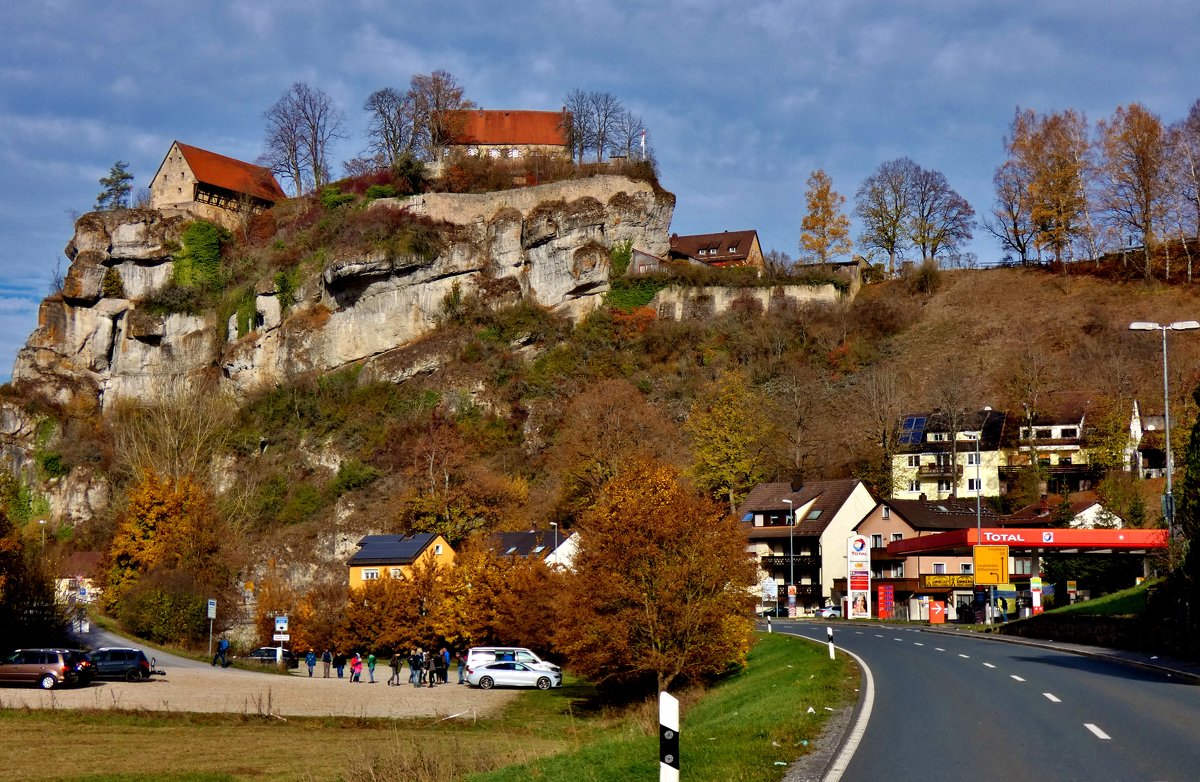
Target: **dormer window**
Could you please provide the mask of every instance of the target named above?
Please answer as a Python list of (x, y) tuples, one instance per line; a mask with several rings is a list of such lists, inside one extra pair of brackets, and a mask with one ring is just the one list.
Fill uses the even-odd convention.
[(1071, 428), (1063, 428), (1061, 431), (1061, 438), (1074, 438), (1078, 437), (1078, 429), (1073, 427)]
[(734, 244), (730, 245), (727, 251), (729, 253), (736, 253), (738, 245)]

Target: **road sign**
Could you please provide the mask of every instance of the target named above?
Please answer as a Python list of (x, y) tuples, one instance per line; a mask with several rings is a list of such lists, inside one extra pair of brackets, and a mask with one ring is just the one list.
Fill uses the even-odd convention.
[(929, 615), (931, 624), (945, 624), (945, 604), (941, 601), (930, 601), (929, 606)]
[(1009, 578), (1008, 569), (1009, 547), (1005, 545), (976, 545), (973, 549), (974, 566), (974, 585), (979, 586), (988, 586), (1008, 583)]
[(273, 641), (290, 641), (290, 634), (284, 633), (275, 633), (273, 636)]
[(211, 620), (215, 619), (216, 615), (217, 605), (217, 601), (214, 599), (209, 599), (207, 602), (207, 618)]
[(275, 617), (275, 633), (286, 633), (288, 630), (288, 617), (285, 615)]

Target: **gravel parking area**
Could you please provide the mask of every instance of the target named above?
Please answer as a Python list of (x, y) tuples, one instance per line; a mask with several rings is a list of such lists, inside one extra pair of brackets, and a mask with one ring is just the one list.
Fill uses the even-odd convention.
[[(391, 671), (384, 663), (376, 668), (376, 683), (363, 682), (351, 684), (348, 678), (323, 678), (319, 664), (314, 678), (309, 678), (306, 665), (288, 676), (221, 667), (146, 649), (147, 655), (157, 657), (157, 666), (167, 673), (144, 682), (98, 681), (84, 687), (43, 691), (32, 687), (0, 686), (0, 708), (76, 708), (141, 710), (183, 712), (222, 712), (254, 715), (419, 718), (449, 718), (468, 719), (493, 716), (517, 695), (515, 690), (481, 690), (456, 683), (456, 673), (451, 671), (451, 684), (418, 688), (407, 684), (407, 668), (401, 672), (405, 683), (399, 686), (385, 685)], [(80, 646), (138, 646), (129, 641), (95, 629)]]

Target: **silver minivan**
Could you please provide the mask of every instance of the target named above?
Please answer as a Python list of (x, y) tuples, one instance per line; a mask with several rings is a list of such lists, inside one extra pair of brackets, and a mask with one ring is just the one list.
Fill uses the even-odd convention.
[(540, 670), (561, 673), (561, 667), (543, 660), (528, 648), (503, 646), (483, 646), (470, 648), (467, 653), (466, 664), (468, 668), (496, 661), (509, 661), (518, 662), (536, 670)]

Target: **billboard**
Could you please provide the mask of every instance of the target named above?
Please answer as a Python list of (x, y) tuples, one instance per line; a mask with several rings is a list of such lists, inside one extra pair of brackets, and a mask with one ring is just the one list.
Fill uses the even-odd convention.
[(856, 535), (847, 538), (847, 596), (848, 600), (847, 619), (871, 619), (870, 596), (871, 581), (870, 568), (870, 549), (868, 537)]

